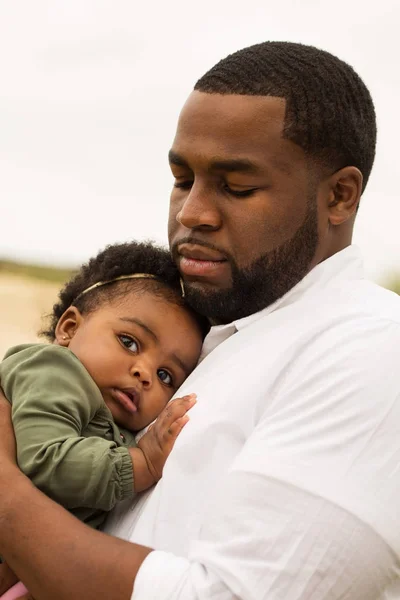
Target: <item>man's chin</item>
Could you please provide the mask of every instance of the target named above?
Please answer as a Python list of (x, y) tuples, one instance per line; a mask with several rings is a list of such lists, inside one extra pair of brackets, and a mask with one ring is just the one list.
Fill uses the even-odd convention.
[(205, 278), (194, 278), (182, 276), (185, 292), (188, 293), (192, 291), (196, 293), (201, 294), (208, 295), (214, 293), (229, 293), (232, 289), (232, 282), (224, 282), (212, 280)]
[(195, 311), (216, 323), (229, 323), (236, 315), (236, 311), (234, 307), (236, 303), (232, 303), (233, 288), (231, 287), (225, 289), (217, 288), (204, 282), (189, 282), (184, 284), (185, 292), (185, 298), (188, 303)]

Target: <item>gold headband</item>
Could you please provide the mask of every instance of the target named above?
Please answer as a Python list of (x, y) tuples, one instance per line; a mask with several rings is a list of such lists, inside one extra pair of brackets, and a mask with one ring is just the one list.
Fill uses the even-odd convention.
[(84, 295), (96, 288), (118, 281), (132, 279), (158, 279), (155, 275), (144, 273), (134, 273), (136, 274), (123, 275), (110, 280), (98, 282), (90, 286), (84, 290), (74, 299), (74, 303), (80, 298)]
[[(75, 303), (77, 300), (90, 291), (97, 288), (117, 281), (132, 279), (158, 279), (156, 275), (145, 273), (134, 273), (136, 274), (123, 275), (110, 280), (95, 283), (84, 290), (74, 299), (73, 303)], [(185, 292), (182, 278), (180, 281), (182, 298), (186, 297), (185, 296)]]

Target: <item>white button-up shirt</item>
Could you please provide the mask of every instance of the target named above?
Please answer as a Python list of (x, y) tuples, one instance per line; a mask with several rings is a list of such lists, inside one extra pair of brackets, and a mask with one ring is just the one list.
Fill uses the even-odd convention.
[(132, 598), (138, 600), (369, 600), (398, 597), (395, 591), (400, 574), (400, 297), (364, 279), (359, 251), (352, 245), (314, 268), (303, 280), (275, 304), (258, 313), (229, 325), (213, 328), (206, 339), (201, 362), (179, 390), (179, 396), (195, 391), (198, 401), (165, 466), (162, 480), (133, 506), (120, 505), (109, 518), (107, 532), (156, 549), (145, 560), (138, 572)]

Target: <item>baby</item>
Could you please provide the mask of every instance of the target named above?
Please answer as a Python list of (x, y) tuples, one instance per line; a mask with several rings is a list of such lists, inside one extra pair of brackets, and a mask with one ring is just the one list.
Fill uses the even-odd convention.
[[(167, 403), (197, 364), (207, 324), (186, 305), (182, 297), (179, 274), (166, 251), (147, 243), (128, 243), (108, 247), (82, 267), (60, 292), (59, 301), (54, 307), (49, 329), (43, 333), (52, 344), (26, 344), (10, 349), (0, 367), (1, 387), (11, 403), (19, 466), (43, 492), (93, 527), (99, 527), (115, 504), (151, 486), (161, 478), (164, 465), (177, 437), (188, 420), (187, 412), (195, 402), (194, 394)], [(24, 589), (20, 582), (0, 598), (7, 600), (19, 597)], [(17, 581), (2, 564), (4, 589)], [(136, 445), (135, 434), (156, 420)]]

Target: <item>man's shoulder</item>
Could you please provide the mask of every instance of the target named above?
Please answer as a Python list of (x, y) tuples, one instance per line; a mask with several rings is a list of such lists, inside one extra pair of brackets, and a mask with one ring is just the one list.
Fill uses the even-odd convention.
[(359, 308), (360, 315), (374, 317), (379, 320), (390, 320), (396, 323), (400, 324), (400, 296), (394, 292), (387, 289), (377, 284), (367, 280), (361, 280), (354, 287), (354, 291), (349, 287), (349, 301), (350, 307), (353, 301), (355, 306)]
[(282, 332), (289, 328), (289, 336), (299, 341), (302, 336), (315, 338), (318, 332), (324, 332), (330, 329), (347, 329), (356, 331), (360, 329), (363, 322), (366, 328), (389, 322), (395, 327), (400, 325), (400, 296), (393, 292), (371, 281), (364, 279), (347, 281), (333, 282), (321, 288), (315, 289), (292, 302), (278, 306), (277, 310), (264, 314), (255, 324), (256, 328), (252, 328), (252, 334), (261, 338), (275, 330)]
[(361, 279), (357, 281), (340, 282), (340, 285), (327, 285), (324, 289), (309, 295), (262, 318), (247, 333), (253, 343), (246, 346), (246, 351), (256, 361), (265, 362), (265, 352), (257, 354), (262, 344), (273, 349), (274, 364), (280, 363), (283, 369), (292, 369), (293, 364), (313, 364), (315, 368), (322, 367), (324, 362), (339, 364), (363, 360), (364, 367), (368, 369), (372, 367), (378, 352), (384, 355), (398, 356), (400, 349), (400, 296), (370, 281)]
[(319, 297), (320, 302), (316, 305), (308, 308), (301, 325), (301, 330), (294, 344), (296, 355), (292, 361), (300, 367), (300, 373), (307, 369), (330, 373), (331, 379), (338, 379), (350, 373), (370, 379), (376, 375), (393, 374), (398, 372), (398, 358), (400, 351), (400, 296), (368, 280), (360, 280), (327, 291), (327, 295)]
[(344, 346), (346, 342), (368, 353), (374, 352), (374, 343), (388, 345), (393, 349), (393, 344), (398, 344), (400, 349), (400, 296), (393, 292), (367, 279), (361, 279), (357, 281), (343, 282), (341, 286), (326, 290), (326, 295), (322, 296), (318, 308), (314, 307), (308, 317), (311, 331), (313, 318), (320, 322), (316, 326), (320, 330), (322, 339), (330, 339), (330, 344), (335, 340), (346, 355)]
[(314, 297), (309, 297), (297, 307), (298, 313), (303, 315), (311, 330), (314, 322), (317, 327), (327, 328), (334, 327), (354, 328), (358, 324), (364, 323), (366, 327), (374, 328), (377, 324), (392, 323), (395, 328), (400, 325), (400, 296), (393, 292), (367, 279), (336, 282), (317, 292)]

